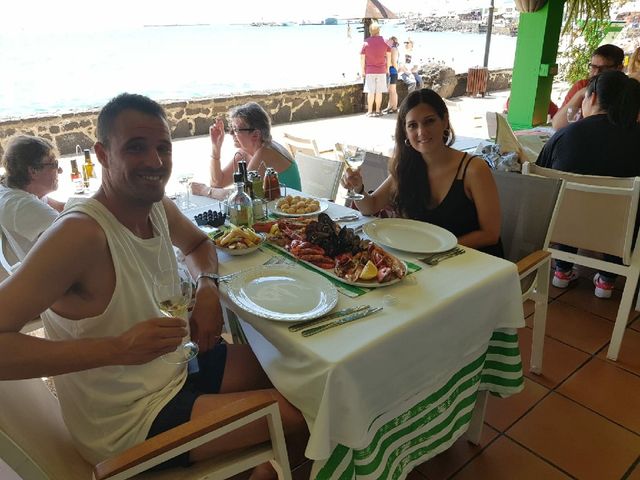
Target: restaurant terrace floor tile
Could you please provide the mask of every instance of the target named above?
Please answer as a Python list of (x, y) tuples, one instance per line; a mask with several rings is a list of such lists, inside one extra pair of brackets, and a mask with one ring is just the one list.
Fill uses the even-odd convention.
[(524, 389), (521, 393), (505, 398), (490, 395), (485, 415), (485, 422), (502, 433), (506, 430), (531, 409), (550, 391), (547, 388), (525, 377)]
[(450, 478), (454, 480), (478, 480), (482, 479), (493, 480), (562, 480), (571, 478), (558, 469), (533, 453), (524, 448), (505, 436), (501, 436), (484, 450), (481, 455), (476, 457), (457, 474)]
[(613, 364), (594, 357), (590, 362), (573, 375), (559, 387), (556, 391), (628, 429), (640, 434), (640, 415), (638, 411), (640, 404), (640, 377), (624, 370)]
[[(564, 296), (548, 304), (546, 330), (546, 336), (553, 338), (590, 354), (595, 354), (609, 341), (613, 328), (613, 323), (598, 316), (566, 303), (564, 303)], [(533, 317), (528, 317), (527, 324), (532, 327)]]
[(489, 426), (484, 425), (480, 442), (480, 445), (474, 445), (467, 441), (466, 434), (459, 438), (450, 448), (416, 468), (422, 474), (429, 480), (446, 480), (477, 455), (498, 436), (498, 432)]
[(545, 337), (543, 361), (542, 366), (542, 373), (539, 375), (532, 373), (529, 368), (531, 352), (532, 330), (528, 328), (523, 328), (518, 330), (519, 340), (519, 344), (521, 352), (523, 371), (526, 376), (535, 382), (550, 388), (554, 388), (567, 378), (589, 359), (589, 355), (586, 353), (549, 337)]
[[(614, 322), (618, 311), (619, 303), (622, 293), (620, 290), (614, 289), (612, 298), (608, 299), (601, 299), (595, 296), (593, 283), (587, 279), (580, 278), (577, 282), (576, 288), (567, 289), (566, 293), (558, 299), (563, 302), (605, 318)], [(637, 314), (632, 310), (631, 314), (633, 319)]]
[(637, 375), (640, 375), (640, 332), (627, 327), (623, 338), (618, 358), (615, 362), (606, 359), (607, 349), (603, 349), (597, 356), (602, 359)]
[(619, 480), (636, 461), (640, 450), (640, 436), (621, 427), (592, 411), (569, 399), (552, 392), (540, 402), (533, 410), (506, 432), (508, 436), (571, 475), (582, 480)]
[(640, 480), (640, 459), (635, 466), (635, 467), (626, 478), (625, 480)]

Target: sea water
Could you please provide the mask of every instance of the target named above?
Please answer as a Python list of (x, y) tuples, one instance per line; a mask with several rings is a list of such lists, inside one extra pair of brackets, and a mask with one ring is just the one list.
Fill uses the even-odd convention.
[[(0, 32), (0, 119), (15, 118), (97, 108), (117, 94), (125, 91), (145, 94), (157, 100), (181, 100), (269, 90), (283, 90), (354, 82), (358, 80), (363, 36), (354, 25), (334, 25), (253, 26), (243, 25), (161, 26), (131, 27), (108, 30), (46, 32)], [(454, 33), (406, 32), (403, 25), (384, 24), (381, 33), (386, 38), (394, 34), (402, 43), (408, 36), (415, 42), (413, 57), (419, 61), (440, 60), (460, 73), (483, 62), (485, 34)], [(490, 68), (512, 68), (516, 38), (496, 35), (491, 40)]]

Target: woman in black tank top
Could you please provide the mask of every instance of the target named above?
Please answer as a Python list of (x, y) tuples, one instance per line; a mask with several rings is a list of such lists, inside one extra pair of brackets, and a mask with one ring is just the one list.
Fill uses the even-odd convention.
[[(442, 98), (433, 90), (423, 89), (409, 94), (400, 106), (395, 135), (396, 145), (390, 167), (390, 175), (376, 191), (356, 204), (363, 214), (374, 214), (388, 206), (392, 206), (397, 216), (433, 223), (450, 231), (457, 237), (458, 243), (502, 257), (500, 238), (501, 217), (497, 189), (488, 165), (481, 159), (450, 148), (456, 138), (449, 122), (448, 110)], [(358, 191), (363, 190), (362, 179), (358, 172), (347, 171), (343, 178), (343, 184)]]

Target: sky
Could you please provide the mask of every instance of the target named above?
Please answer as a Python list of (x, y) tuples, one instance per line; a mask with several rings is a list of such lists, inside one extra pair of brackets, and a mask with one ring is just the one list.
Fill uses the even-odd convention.
[[(83, 29), (102, 29), (125, 26), (153, 24), (234, 23), (248, 23), (254, 21), (319, 21), (331, 16), (359, 16), (359, 11), (364, 9), (365, 0), (318, 0), (314, 1), (294, 0), (224, 0), (191, 0), (180, 2), (173, 0), (110, 0), (106, 2), (97, 2), (89, 0), (61, 0), (54, 2), (47, 0), (3, 2), (0, 30), (57, 30), (66, 28)], [(395, 12), (427, 12), (443, 3), (436, 0), (382, 0), (383, 4)], [(489, 5), (490, 0), (449, 0), (445, 2), (450, 7), (483, 4)]]

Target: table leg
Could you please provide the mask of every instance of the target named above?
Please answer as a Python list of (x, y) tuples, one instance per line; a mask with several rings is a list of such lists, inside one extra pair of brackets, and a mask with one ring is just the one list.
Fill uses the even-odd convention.
[(467, 433), (467, 440), (474, 445), (479, 445), (481, 437), (486, 407), (488, 399), (488, 391), (484, 390), (478, 392), (472, 416)]

